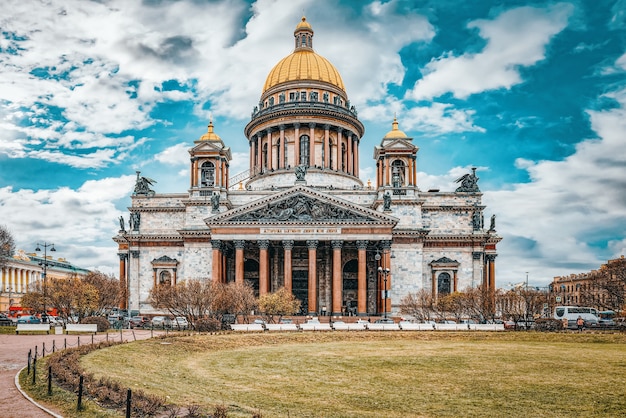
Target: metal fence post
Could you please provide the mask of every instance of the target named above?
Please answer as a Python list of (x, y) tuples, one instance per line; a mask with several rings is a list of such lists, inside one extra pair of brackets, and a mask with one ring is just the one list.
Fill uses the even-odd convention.
[(51, 396), (52, 394), (52, 368), (50, 365), (48, 368), (48, 396)]
[(126, 418), (130, 418), (131, 416), (131, 402), (132, 392), (130, 388), (127, 391), (126, 410)]
[(77, 409), (79, 412), (82, 408), (82, 401), (83, 387), (83, 383), (84, 379), (82, 375), (81, 375), (79, 380), (78, 397), (77, 405)]

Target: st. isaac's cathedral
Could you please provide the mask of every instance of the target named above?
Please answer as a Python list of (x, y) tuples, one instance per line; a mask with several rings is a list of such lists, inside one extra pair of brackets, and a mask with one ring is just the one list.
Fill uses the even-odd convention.
[(394, 119), (390, 130), (372, 150), (376, 166), (376, 182), (364, 184), (359, 178), (360, 147), (365, 129), (350, 101), (338, 70), (326, 59), (313, 51), (313, 28), (303, 17), (294, 30), (295, 49), (269, 71), (259, 100), (244, 131), (249, 145), (249, 171), (230, 174), (231, 150), (215, 131), (212, 121), (190, 149), (190, 187), (185, 193), (155, 194), (151, 179), (137, 175), (128, 225), (120, 217), (120, 231), (116, 238), (120, 260), (120, 285), (129, 291), (125, 307), (150, 314), (149, 291), (156, 285), (171, 285), (187, 279), (250, 283), (259, 296), (286, 287), (302, 302), (302, 314), (354, 314), (364, 316), (395, 313), (403, 296), (425, 289), (435, 297), (479, 285), (495, 290), (496, 245), (501, 239), (495, 232), (495, 219), (485, 226), (478, 179), (474, 171), (461, 177), (456, 191), (420, 190), (417, 180), (416, 156), (419, 148)]

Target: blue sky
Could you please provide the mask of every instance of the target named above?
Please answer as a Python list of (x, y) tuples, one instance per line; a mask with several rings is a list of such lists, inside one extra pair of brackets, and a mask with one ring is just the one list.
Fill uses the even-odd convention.
[(453, 190), (455, 178), (477, 166), (487, 217), (496, 213), (498, 233), (504, 238), (498, 247), (497, 274), (499, 287), (526, 280), (535, 285), (546, 285), (554, 276), (587, 271), (626, 252), (626, 1), (407, 1), (284, 0), (140, 1), (5, 0), (0, 18), (0, 222), (12, 230), (19, 248), (32, 252), (37, 242), (55, 242), (57, 254), (83, 267), (116, 273), (118, 260), (114, 241), (120, 215), (127, 215), (136, 170), (157, 181), (156, 192), (186, 192), (189, 182), (188, 148), (204, 133), (211, 117), (220, 136), (234, 152), (230, 175), (246, 170), (248, 145), (243, 133), (270, 69), (293, 50), (293, 30), (304, 13), (315, 30), (314, 49), (337, 67), (366, 130), (360, 150), (361, 180), (374, 179), (373, 148), (390, 128), (394, 115), (418, 147), (419, 188)]

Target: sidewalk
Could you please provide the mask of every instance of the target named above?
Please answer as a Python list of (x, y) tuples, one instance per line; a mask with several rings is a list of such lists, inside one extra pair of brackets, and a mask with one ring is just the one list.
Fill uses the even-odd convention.
[[(0, 388), (0, 417), (7, 418), (38, 418), (51, 416), (22, 396), (16, 387), (14, 382), (17, 372), (27, 365), (28, 353), (30, 349), (34, 353), (37, 346), (38, 358), (41, 358), (42, 348), (45, 343), (46, 355), (50, 355), (54, 343), (56, 350), (62, 349), (67, 341), (67, 347), (76, 347), (80, 337), (80, 346), (90, 344), (92, 340), (90, 334), (74, 335), (56, 335), (50, 334), (24, 335), (0, 334)], [(150, 338), (150, 331), (137, 330), (133, 333), (129, 330), (123, 330), (124, 341), (132, 341)], [(98, 342), (106, 339), (106, 334), (96, 334), (93, 341)], [(119, 332), (114, 333), (110, 332), (109, 338), (119, 340), (120, 336)], [(55, 409), (44, 406), (53, 411)]]

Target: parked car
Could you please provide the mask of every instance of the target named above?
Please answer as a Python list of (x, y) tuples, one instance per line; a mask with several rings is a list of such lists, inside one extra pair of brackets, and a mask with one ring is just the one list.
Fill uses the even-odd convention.
[(184, 317), (175, 317), (173, 321), (172, 322), (172, 328), (175, 329), (181, 330), (185, 330), (189, 329), (189, 324), (188, 320)]
[(148, 317), (144, 316), (134, 316), (129, 320), (129, 324), (131, 328), (140, 328), (149, 327), (150, 325), (150, 320)]
[(375, 321), (375, 323), (382, 324), (394, 324), (394, 320), (390, 318), (380, 318)]
[(293, 322), (294, 321), (290, 318), (282, 318), (281, 317), (280, 324), (292, 324)]
[(20, 324), (41, 324), (41, 319), (35, 316), (31, 315), (24, 315), (20, 317), (19, 316), (17, 323)]
[(166, 316), (157, 316), (153, 317), (151, 322), (153, 328), (159, 328), (164, 329), (173, 327), (172, 326), (172, 319)]
[(0, 314), (0, 326), (11, 326), (13, 325), (13, 321), (8, 316), (4, 314)]

